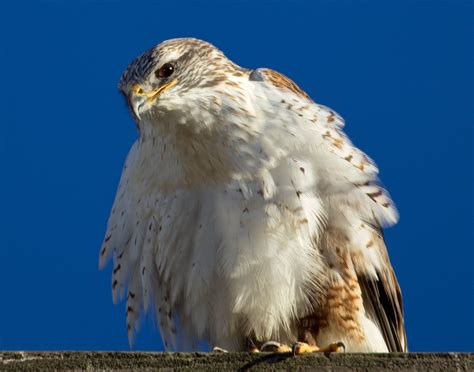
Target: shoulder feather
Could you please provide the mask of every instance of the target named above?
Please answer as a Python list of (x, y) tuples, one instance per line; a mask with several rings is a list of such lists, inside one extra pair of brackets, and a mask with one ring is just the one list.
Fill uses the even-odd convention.
[(259, 68), (254, 70), (250, 74), (249, 79), (252, 81), (264, 81), (271, 84), (275, 87), (282, 90), (286, 90), (291, 92), (303, 98), (311, 99), (308, 94), (304, 91), (295, 83), (290, 79), (284, 75), (276, 71), (269, 68)]

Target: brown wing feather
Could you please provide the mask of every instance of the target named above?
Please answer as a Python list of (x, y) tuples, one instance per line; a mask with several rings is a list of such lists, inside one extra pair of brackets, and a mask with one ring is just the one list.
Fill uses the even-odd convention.
[(369, 317), (376, 321), (383, 335), (385, 341), (390, 352), (407, 352), (407, 343), (404, 325), (404, 317), (401, 291), (393, 270), (389, 260), (381, 228), (377, 227), (379, 234), (373, 238), (374, 244), (373, 249), (377, 249), (383, 261), (383, 270), (377, 270), (378, 280), (370, 276), (363, 272), (360, 267), (356, 269), (359, 285), (361, 289), (364, 308)]
[(290, 79), (284, 75), (274, 70), (267, 68), (259, 68), (252, 71), (250, 75), (249, 79), (253, 81), (265, 81), (272, 84), (276, 87), (283, 90), (288, 90), (299, 96), (303, 97), (307, 99), (311, 99), (308, 94), (304, 91), (295, 83)]

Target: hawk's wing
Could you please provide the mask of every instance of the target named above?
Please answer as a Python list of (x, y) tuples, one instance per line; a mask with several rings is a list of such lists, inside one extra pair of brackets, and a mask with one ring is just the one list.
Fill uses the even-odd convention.
[(135, 214), (135, 204), (130, 191), (130, 182), (133, 176), (133, 170), (139, 155), (138, 142), (135, 142), (128, 153), (122, 172), (112, 209), (109, 217), (107, 229), (99, 256), (99, 268), (102, 269), (112, 257), (114, 264), (112, 275), (112, 292), (113, 302), (116, 303), (126, 295), (127, 303), (127, 309), (126, 313), (129, 342), (131, 345), (134, 331), (137, 326), (141, 311), (143, 299), (139, 273), (141, 264), (137, 258), (141, 256), (142, 244), (137, 241), (142, 239), (132, 221)]
[(125, 162), (111, 213), (109, 217), (106, 235), (99, 256), (99, 268), (102, 269), (113, 256), (114, 266), (112, 273), (112, 294), (114, 304), (126, 296), (126, 318), (129, 342), (133, 344), (133, 336), (138, 327), (140, 318), (150, 308), (155, 310), (164, 344), (167, 351), (170, 343), (174, 348), (176, 328), (170, 312), (169, 294), (158, 276), (155, 264), (155, 250), (157, 246), (156, 236), (159, 228), (151, 210), (156, 207), (155, 194), (147, 195), (143, 193), (137, 201), (131, 189), (134, 178), (133, 172), (137, 167), (140, 152), (138, 140), (131, 147)]
[(379, 233), (374, 244), (374, 249), (378, 250), (380, 255), (385, 262), (381, 270), (377, 270), (377, 278), (374, 278), (364, 273), (363, 268), (358, 275), (358, 279), (362, 294), (365, 311), (371, 319), (375, 320), (381, 331), (387, 346), (389, 352), (407, 352), (407, 343), (404, 325), (402, 300), (401, 291), (388, 258), (386, 249), (382, 234), (382, 230), (378, 229)]
[[(374, 162), (353, 144), (343, 131), (344, 120), (332, 110), (324, 106), (314, 103), (307, 94), (292, 81), (283, 75), (271, 69), (261, 68), (250, 72), (250, 80), (264, 85), (269, 100), (273, 100), (275, 115), (300, 123), (301, 131), (307, 131), (307, 127), (311, 126), (312, 138), (308, 140), (314, 142), (316, 150), (312, 153), (314, 166), (323, 180), (318, 183), (318, 195), (322, 196), (326, 202), (327, 224), (324, 241), (329, 243), (324, 254), (332, 271), (337, 271), (347, 254), (350, 258), (350, 270), (355, 274), (362, 293), (362, 300), (366, 316), (374, 321), (380, 330), (389, 351), (407, 351), (401, 294), (400, 289), (388, 257), (381, 226), (394, 224), (398, 219), (398, 213), (387, 191), (379, 184), (377, 176), (378, 170)], [(335, 253), (335, 248), (331, 243), (341, 241), (341, 250)], [(289, 110), (294, 116), (288, 115)]]

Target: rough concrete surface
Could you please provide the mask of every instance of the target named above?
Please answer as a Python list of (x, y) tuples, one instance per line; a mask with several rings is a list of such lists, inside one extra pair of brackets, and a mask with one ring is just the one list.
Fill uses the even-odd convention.
[(202, 370), (229, 371), (244, 370), (325, 371), (459, 371), (474, 371), (474, 353), (431, 353), (355, 354), (345, 353), (319, 354), (319, 353), (300, 356), (294, 356), (290, 354), (280, 354), (262, 353), (258, 354), (242, 353), (180, 353), (136, 352), (76, 352), (72, 351), (42, 352), (32, 352), (11, 351), (9, 352), (0, 352), (0, 370), (102, 370), (106, 369), (121, 370), (129, 370), (140, 369), (164, 371), (185, 370), (197, 371)]

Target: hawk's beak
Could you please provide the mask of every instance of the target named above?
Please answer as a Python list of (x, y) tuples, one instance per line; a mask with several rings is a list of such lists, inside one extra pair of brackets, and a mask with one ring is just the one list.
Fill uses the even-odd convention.
[(132, 89), (131, 100), (131, 106), (134, 113), (140, 120), (140, 108), (147, 102), (152, 102), (156, 100), (164, 91), (170, 88), (177, 83), (176, 79), (166, 83), (154, 90), (147, 92), (138, 84), (133, 85)]

